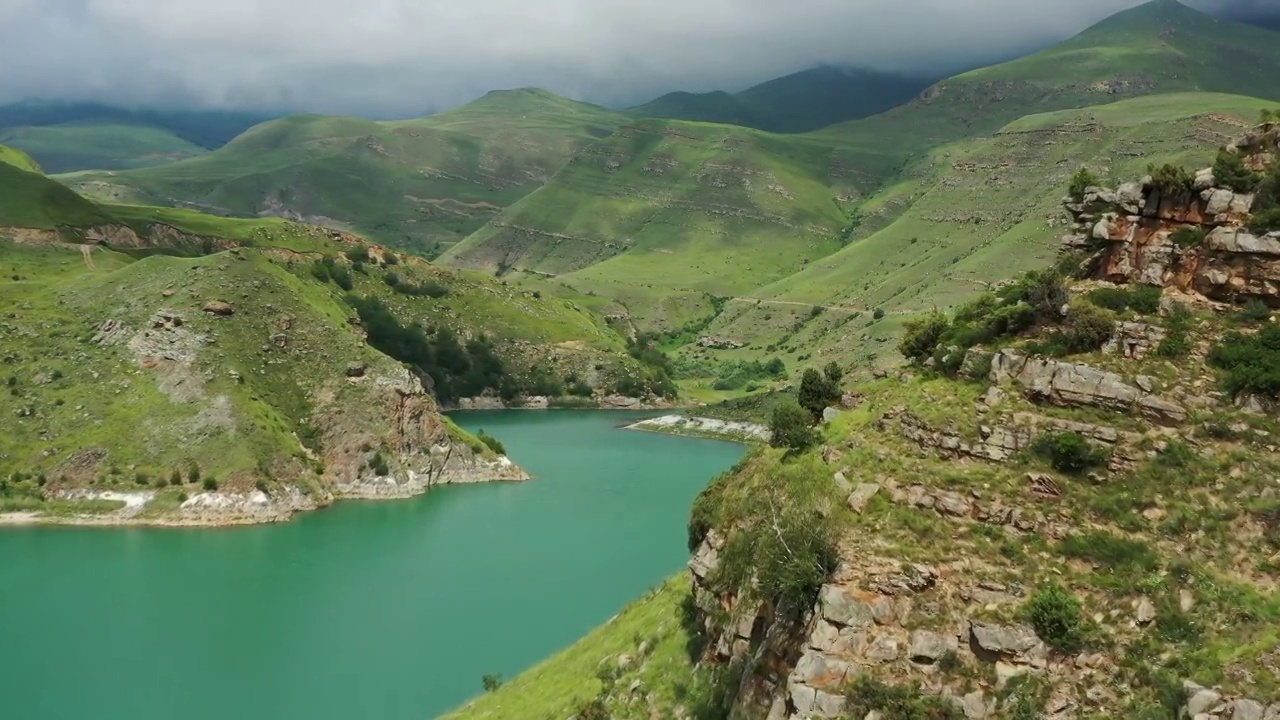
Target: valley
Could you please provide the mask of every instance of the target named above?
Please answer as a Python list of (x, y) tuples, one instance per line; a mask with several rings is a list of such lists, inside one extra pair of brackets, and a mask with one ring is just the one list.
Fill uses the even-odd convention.
[[(1150, 0), (1016, 57), (949, 76), (920, 70), (926, 62), (860, 67), (815, 54), (807, 70), (709, 92), (680, 92), (684, 68), (651, 93), (606, 107), (534, 87), (472, 92), (460, 75), (403, 104), (423, 109), (439, 98), (479, 98), (408, 119), (213, 109), (152, 110), (60, 101), (0, 104), (0, 557), (0, 645), (21, 649), (0, 666), (0, 692), (22, 717), (78, 717), (102, 708), (134, 717), (441, 717), (450, 720), (1280, 720), (1280, 327), (1280, 33), (1167, 0)], [(682, 54), (618, 60), (626, 42), (601, 32), (589, 50), (556, 40), (553, 54), (582, 64), (559, 87), (591, 99), (607, 57), (641, 75)], [(709, 54), (768, 13), (739, 7), (702, 39)], [(551, 11), (475, 50), (486, 57), (521, 40), (550, 40)], [(576, 40), (596, 19), (584, 11), (570, 22)], [(368, 89), (397, 88), (391, 69)]]

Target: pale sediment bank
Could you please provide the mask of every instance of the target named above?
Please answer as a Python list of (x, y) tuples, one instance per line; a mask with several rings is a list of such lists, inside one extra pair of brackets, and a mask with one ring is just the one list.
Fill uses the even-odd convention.
[(286, 522), (299, 513), (323, 508), (342, 500), (393, 500), (413, 498), (437, 486), (497, 482), (519, 482), (531, 479), (525, 471), (504, 455), (492, 460), (453, 464), (436, 473), (409, 473), (408, 478), (374, 477), (335, 485), (332, 492), (310, 495), (295, 485), (285, 485), (269, 494), (260, 490), (242, 491), (208, 491), (195, 493), (170, 510), (148, 513), (148, 506), (159, 494), (155, 491), (102, 491), (79, 489), (60, 492), (50, 499), (66, 501), (109, 501), (122, 503), (117, 510), (94, 514), (46, 514), (35, 511), (0, 513), (0, 526), (63, 525), (110, 527), (121, 526), (182, 527), (226, 527)]
[(629, 426), (625, 429), (698, 437), (722, 439), (744, 442), (762, 441), (767, 442), (771, 436), (767, 427), (760, 424), (735, 421), (728, 421), (711, 418), (676, 415), (666, 415), (640, 421)]

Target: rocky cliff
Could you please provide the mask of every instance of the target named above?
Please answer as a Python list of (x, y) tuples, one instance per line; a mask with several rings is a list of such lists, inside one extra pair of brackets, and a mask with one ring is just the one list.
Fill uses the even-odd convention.
[[(1175, 194), (1151, 178), (1113, 190), (1093, 187), (1067, 206), (1079, 230), (1067, 244), (1088, 251), (1076, 283), (1042, 292), (1060, 281), (1044, 273), (957, 311), (955, 318), (908, 329), (940, 346), (927, 362), (857, 387), (864, 400), (856, 410), (830, 416), (820, 453), (761, 452), (701, 496), (690, 529), (695, 554), (689, 564), (705, 666), (733, 668), (729, 716), (772, 720), (930, 718), (1108, 718), (1280, 720), (1280, 657), (1274, 631), (1280, 619), (1280, 450), (1274, 440), (1280, 421), (1270, 409), (1280, 386), (1267, 380), (1280, 361), (1268, 348), (1279, 335), (1265, 306), (1280, 307), (1280, 232), (1254, 230), (1267, 180), (1249, 194), (1219, 184), (1208, 169)], [(1265, 125), (1226, 149), (1254, 173), (1274, 168), (1280, 126)]]

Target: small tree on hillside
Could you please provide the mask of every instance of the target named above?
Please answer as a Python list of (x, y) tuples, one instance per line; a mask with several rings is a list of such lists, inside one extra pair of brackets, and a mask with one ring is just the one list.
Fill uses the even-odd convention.
[(802, 451), (816, 444), (817, 436), (812, 427), (812, 416), (807, 410), (792, 401), (778, 406), (772, 412), (769, 425), (771, 436), (770, 444), (774, 447), (783, 448), (794, 451)]
[(1082, 200), (1088, 187), (1099, 186), (1100, 181), (1098, 177), (1087, 168), (1082, 166), (1071, 178), (1069, 186), (1069, 195), (1077, 201)]
[(809, 411), (815, 421), (821, 418), (824, 410), (838, 400), (840, 396), (840, 381), (842, 377), (842, 372), (838, 366), (831, 362), (823, 374), (814, 369), (807, 369), (803, 375), (797, 399), (800, 406)]

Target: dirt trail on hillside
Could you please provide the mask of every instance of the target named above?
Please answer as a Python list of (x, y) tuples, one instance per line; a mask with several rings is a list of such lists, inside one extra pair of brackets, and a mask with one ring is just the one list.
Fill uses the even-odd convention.
[(98, 270), (92, 256), (93, 246), (89, 245), (80, 245), (79, 247), (85, 266), (90, 270)]
[[(730, 301), (758, 305), (764, 305), (798, 307), (806, 308), (821, 307), (825, 311), (852, 313), (874, 312), (872, 308), (844, 305), (824, 305), (791, 301), (771, 300), (747, 297), (733, 297)], [(885, 315), (912, 315), (917, 313), (902, 311), (888, 311)]]

